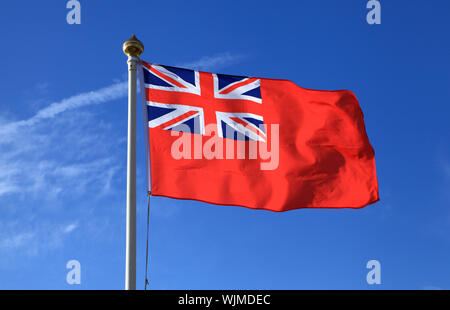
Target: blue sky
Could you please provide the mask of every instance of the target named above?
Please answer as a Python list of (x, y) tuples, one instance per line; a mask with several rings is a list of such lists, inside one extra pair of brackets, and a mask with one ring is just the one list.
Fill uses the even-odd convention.
[[(277, 213), (155, 197), (151, 199), (150, 232), (150, 281), (152, 289), (403, 289), (450, 288), (450, 135), (449, 114), (450, 84), (449, 2), (412, 1), (381, 1), (381, 25), (367, 25), (366, 1), (240, 1), (236, 4), (223, 1), (81, 1), (81, 25), (66, 24), (66, 1), (4, 2), (0, 11), (2, 46), (0, 50), (0, 234), (0, 289), (122, 289), (124, 285), (127, 99), (126, 58), (121, 49), (122, 44), (134, 32), (145, 44), (144, 61), (183, 66), (229, 74), (289, 79), (303, 87), (317, 89), (350, 89), (355, 93), (364, 112), (367, 131), (375, 150), (381, 202), (359, 210), (299, 210)], [(144, 285), (146, 216), (145, 164), (142, 116), (138, 113), (138, 289)], [(366, 263), (374, 258), (381, 263), (382, 285), (368, 285)], [(66, 263), (74, 258), (81, 263), (81, 285), (68, 285)]]

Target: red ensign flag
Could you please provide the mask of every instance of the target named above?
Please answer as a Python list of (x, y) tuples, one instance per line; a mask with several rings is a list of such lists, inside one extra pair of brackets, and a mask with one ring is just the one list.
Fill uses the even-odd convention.
[(280, 211), (302, 208), (360, 208), (379, 200), (374, 154), (366, 133), (362, 112), (354, 94), (348, 90), (324, 91), (304, 89), (287, 80), (242, 77), (202, 72), (142, 62), (141, 83), (145, 98), (145, 110), (144, 117), (148, 131), (149, 157), (152, 195), (197, 200), (215, 204), (240, 206), (257, 209)]

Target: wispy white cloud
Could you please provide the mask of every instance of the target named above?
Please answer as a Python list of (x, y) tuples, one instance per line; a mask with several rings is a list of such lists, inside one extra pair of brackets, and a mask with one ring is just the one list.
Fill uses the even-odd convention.
[(78, 227), (78, 223), (76, 222), (65, 224), (53, 223), (45, 219), (35, 222), (33, 217), (23, 217), (20, 221), (16, 220), (8, 221), (0, 221), (1, 226), (0, 231), (0, 250), (2, 253), (1, 261), (10, 260), (14, 259), (14, 255), (18, 255), (35, 256), (43, 252), (63, 246), (65, 241)]
[(127, 89), (128, 85), (127, 82), (119, 82), (109, 86), (92, 91), (82, 93), (69, 97), (58, 102), (55, 102), (40, 110), (33, 116), (25, 120), (7, 123), (0, 126), (0, 141), (7, 139), (11, 139), (13, 136), (20, 128), (32, 126), (41, 121), (46, 119), (50, 119), (63, 112), (90, 105), (103, 103), (124, 97), (127, 95)]
[(71, 223), (69, 224), (63, 228), (63, 232), (67, 234), (72, 232), (73, 231), (78, 227), (78, 223)]
[(205, 56), (195, 61), (191, 62), (187, 62), (179, 64), (177, 66), (195, 69), (202, 70), (215, 70), (231, 65), (235, 64), (241, 61), (246, 57), (240, 54), (235, 54), (227, 52), (215, 55), (211, 56)]
[(27, 121), (29, 122), (33, 122), (41, 119), (52, 118), (56, 115), (65, 111), (89, 105), (102, 103), (125, 97), (127, 93), (127, 89), (128, 85), (127, 82), (120, 82), (115, 84), (93, 91), (83, 93), (70, 97), (59, 102), (53, 103), (47, 107), (41, 110), (32, 118)]
[(8, 236), (2, 239), (0, 239), (0, 249), (4, 249), (19, 248), (23, 246), (35, 237), (35, 233), (29, 232), (24, 232), (12, 236)]
[[(24, 126), (13, 134), (7, 139), (0, 140), (0, 197), (7, 195), (28, 195), (32, 194), (41, 198), (57, 199), (61, 194), (82, 195), (88, 191), (94, 191), (98, 194), (104, 194), (111, 189), (111, 183), (120, 166), (120, 159), (114, 154), (117, 147), (115, 140), (121, 136), (113, 132), (113, 128), (104, 128), (100, 132), (94, 115), (87, 113), (72, 113), (57, 118), (51, 122), (37, 122), (32, 125)], [(76, 122), (71, 118), (76, 117)]]
[[(20, 190), (20, 189), (17, 185), (9, 184), (11, 183), (7, 180), (5, 181), (1, 181), (0, 184), (0, 196), (4, 195), (5, 194), (19, 192)], [(2, 168), (1, 166), (0, 168)], [(6, 170), (5, 168), (4, 170)]]

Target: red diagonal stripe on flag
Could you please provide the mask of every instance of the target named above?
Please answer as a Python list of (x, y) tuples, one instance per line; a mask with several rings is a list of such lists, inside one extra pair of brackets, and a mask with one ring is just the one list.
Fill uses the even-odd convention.
[(227, 94), (240, 87), (243, 86), (247, 85), (253, 82), (257, 81), (257, 79), (255, 78), (250, 78), (246, 80), (238, 83), (220, 92), (220, 94)]
[(181, 88), (186, 88), (186, 87), (177, 81), (162, 73), (157, 70), (149, 65), (147, 63), (143, 62), (143, 65), (147, 68), (153, 73), (162, 79), (167, 81)]

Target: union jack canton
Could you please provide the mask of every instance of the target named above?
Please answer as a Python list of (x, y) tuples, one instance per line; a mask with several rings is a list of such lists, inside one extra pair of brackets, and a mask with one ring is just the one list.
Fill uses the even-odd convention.
[(159, 128), (163, 130), (186, 131), (187, 125), (192, 133), (205, 135), (205, 126), (209, 124), (215, 124), (218, 136), (222, 138), (241, 140), (266, 141), (266, 135), (261, 106), (262, 102), (260, 79), (209, 73), (142, 62), (143, 79), (145, 86), (148, 116), (148, 127), (153, 128)]

